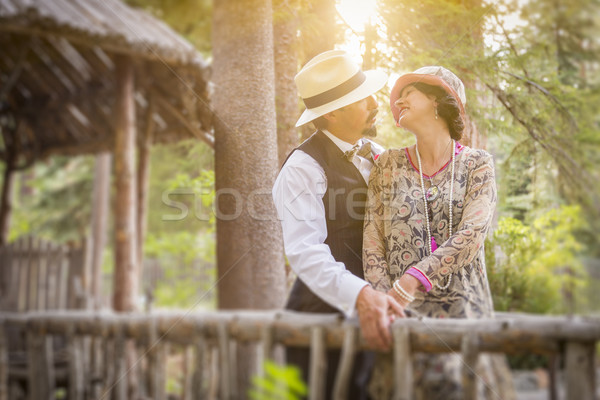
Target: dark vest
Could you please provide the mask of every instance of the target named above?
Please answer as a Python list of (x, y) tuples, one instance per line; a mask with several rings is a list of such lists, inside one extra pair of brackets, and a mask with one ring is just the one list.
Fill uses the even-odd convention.
[[(325, 242), (330, 248), (332, 254), (336, 261), (344, 263), (346, 269), (358, 277), (363, 278), (362, 255), (363, 225), (367, 186), (361, 174), (353, 163), (347, 160), (338, 146), (334, 143), (321, 131), (318, 131), (297, 148), (306, 153), (316, 160), (323, 169), (327, 178), (327, 189), (323, 199), (327, 228), (327, 237)], [(291, 291), (286, 308), (298, 311), (322, 313), (331, 313), (339, 311), (316, 296), (301, 280), (297, 279)]]

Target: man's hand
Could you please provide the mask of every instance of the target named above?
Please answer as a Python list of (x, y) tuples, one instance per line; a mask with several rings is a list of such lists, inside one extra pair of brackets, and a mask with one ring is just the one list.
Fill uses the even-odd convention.
[(389, 330), (389, 326), (393, 319), (392, 315), (405, 316), (402, 308), (394, 298), (378, 291), (374, 290), (371, 286), (367, 285), (359, 293), (356, 303), (356, 307), (358, 314), (362, 333), (369, 346), (381, 350), (389, 350), (392, 343), (392, 339)]

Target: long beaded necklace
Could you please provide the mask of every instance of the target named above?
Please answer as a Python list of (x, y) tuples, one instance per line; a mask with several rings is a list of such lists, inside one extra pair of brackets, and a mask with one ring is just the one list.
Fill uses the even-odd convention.
[[(415, 146), (419, 169), (420, 181), (424, 203), (426, 227), (428, 239), (429, 256), (438, 248), (434, 238), (431, 233), (429, 218), (427, 194), (425, 187), (422, 169), (422, 165), (417, 143)], [(452, 208), (453, 200), (454, 168), (455, 170), (455, 141), (452, 139), (452, 149), (451, 156), (452, 160), (451, 165), (451, 177), (449, 203), (449, 237), (452, 236), (453, 212)], [(448, 280), (444, 286), (440, 286), (437, 282), (436, 285), (439, 289), (444, 290), (448, 288), (452, 279), (452, 274), (449, 274)]]

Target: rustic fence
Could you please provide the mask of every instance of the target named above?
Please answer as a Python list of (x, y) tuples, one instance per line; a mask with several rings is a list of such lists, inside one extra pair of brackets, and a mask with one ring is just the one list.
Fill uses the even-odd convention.
[[(345, 321), (334, 315), (299, 314), (288, 312), (247, 312), (121, 314), (68, 311), (70, 312), (0, 313), (1, 327), (17, 329), (27, 338), (28, 362), (27, 381), (36, 383), (28, 385), (29, 399), (49, 399), (51, 393), (56, 393), (56, 375), (52, 341), (58, 337), (66, 338), (68, 358), (66, 391), (69, 399), (130, 399), (135, 392), (137, 398), (166, 399), (167, 354), (170, 347), (179, 349), (184, 358), (180, 395), (182, 399), (234, 399), (239, 397), (235, 365), (240, 362), (239, 349), (246, 344), (257, 344), (256, 371), (262, 374), (262, 360), (272, 357), (274, 349), (281, 345), (309, 346), (311, 350), (310, 399), (324, 399), (322, 391), (327, 348), (342, 348), (342, 358), (335, 387), (335, 399), (345, 399), (353, 353), (363, 347), (355, 321)], [(456, 352), (462, 354), (464, 363), (463, 380), (466, 399), (476, 399), (474, 365), (481, 352), (556, 354), (564, 357), (567, 399), (593, 399), (595, 395), (595, 345), (600, 336), (600, 321), (580, 318), (505, 315), (492, 319), (468, 320), (413, 319), (396, 320), (392, 327), (394, 346), (395, 399), (412, 399), (412, 355), (419, 352), (432, 353)], [(17, 398), (9, 383), (8, 346), (0, 328), (0, 400)], [(135, 352), (134, 359), (127, 360)]]
[(88, 287), (90, 277), (89, 264), (85, 259), (86, 252), (83, 247), (79, 247), (55, 244), (38, 238), (27, 236), (0, 248), (0, 310), (21, 312), (37, 310), (76, 309), (87, 308), (90, 302), (89, 295), (90, 291)]

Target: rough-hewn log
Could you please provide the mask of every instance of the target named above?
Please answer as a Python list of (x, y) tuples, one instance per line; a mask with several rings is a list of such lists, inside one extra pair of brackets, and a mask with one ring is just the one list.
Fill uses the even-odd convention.
[(225, 323), (220, 323), (218, 326), (218, 333), (219, 361), (220, 382), (219, 393), (219, 397), (226, 400), (230, 400), (231, 398), (231, 366), (229, 362), (229, 353), (230, 349), (229, 342), (229, 335), (227, 331), (227, 327)]
[(324, 337), (324, 332), (323, 328), (319, 326), (311, 327), (310, 346), (310, 356), (309, 379), (309, 400), (326, 400), (325, 389), (327, 369), (326, 347)]
[(194, 345), (194, 375), (192, 383), (192, 398), (197, 399), (206, 398), (206, 393), (205, 386), (209, 376), (208, 370), (210, 370), (210, 365), (207, 363), (208, 357), (206, 342), (202, 336), (201, 336), (196, 339), (196, 343)]
[(567, 398), (572, 399), (591, 400), (595, 399), (595, 377), (596, 367), (594, 359), (595, 357), (595, 346), (594, 342), (568, 342), (566, 346), (566, 363), (565, 367), (567, 384)]
[(106, 246), (108, 217), (109, 213), (110, 196), (111, 166), (112, 158), (110, 153), (101, 153), (96, 156), (95, 163), (92, 202), (91, 229), (91, 270), (92, 282), (91, 284), (94, 309), (99, 310), (102, 306), (102, 267), (104, 252)]
[[(155, 106), (154, 105), (155, 101), (151, 95), (146, 114), (146, 128), (143, 137), (139, 139), (137, 179), (138, 186), (137, 201), (138, 206), (137, 221), (137, 262), (139, 267), (138, 278), (141, 281), (143, 274), (143, 253), (145, 237), (147, 226), (148, 200), (148, 195), (150, 172), (150, 163), (151, 147), (154, 136), (155, 125), (153, 115)], [(141, 289), (145, 291), (146, 287)]]
[(463, 398), (466, 400), (477, 400), (477, 376), (476, 372), (478, 356), (479, 356), (478, 345), (478, 336), (472, 332), (466, 332), (462, 339), (461, 347), (462, 359), (463, 359), (462, 370)]
[[(83, 335), (87, 334), (111, 337), (123, 326), (126, 337), (147, 341), (151, 324), (157, 324), (157, 335), (161, 340), (181, 344), (192, 344), (200, 331), (207, 339), (217, 340), (220, 325), (226, 324), (230, 338), (243, 342), (260, 341), (263, 325), (271, 325), (273, 330), (273, 342), (287, 345), (306, 346), (310, 344), (312, 328), (316, 326), (322, 327), (326, 346), (330, 348), (341, 348), (344, 336), (344, 322), (338, 315), (264, 311), (265, 312), (237, 311), (213, 313), (179, 313), (175, 312), (146, 314), (95, 313), (76, 311), (58, 312), (0, 313), (0, 322), (25, 329), (33, 319), (49, 333), (64, 334), (69, 327), (73, 326), (76, 334)], [(411, 349), (416, 352), (434, 353), (460, 351), (464, 332), (472, 332), (479, 336), (479, 352), (532, 353), (548, 354), (560, 351), (560, 341), (591, 342), (600, 340), (600, 323), (599, 319), (531, 316), (527, 318), (453, 319), (398, 319), (392, 326), (409, 328)], [(358, 348), (364, 349), (365, 342), (360, 341)], [(357, 321), (346, 321), (357, 326)]]
[(336, 373), (336, 376), (333, 395), (335, 400), (343, 400), (348, 398), (348, 390), (356, 352), (357, 332), (357, 328), (351, 325), (346, 325), (344, 328), (344, 341), (342, 347), (342, 352), (338, 369)]
[(410, 344), (410, 332), (408, 328), (404, 326), (396, 326), (393, 328), (394, 348), (394, 380), (395, 384), (394, 393), (394, 400), (411, 400), (413, 397), (413, 387), (412, 354)]
[(136, 192), (135, 155), (136, 132), (133, 65), (130, 58), (117, 55), (116, 60), (116, 85), (118, 92), (115, 110), (116, 120), (115, 145), (115, 219), (115, 261), (113, 307), (116, 311), (131, 311), (135, 309), (135, 299), (137, 295), (138, 278), (137, 273), (136, 217), (137, 217), (135, 196)]

